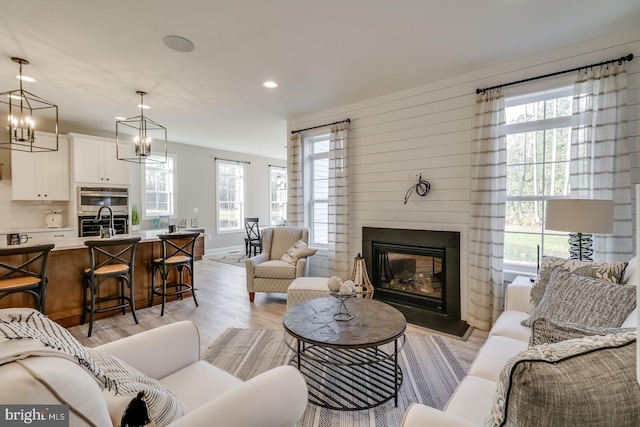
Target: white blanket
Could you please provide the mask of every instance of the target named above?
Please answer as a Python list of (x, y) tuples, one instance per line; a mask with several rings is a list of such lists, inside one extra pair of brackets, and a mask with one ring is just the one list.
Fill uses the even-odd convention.
[(85, 347), (80, 344), (68, 331), (35, 310), (17, 308), (0, 310), (0, 365), (33, 356), (43, 356), (62, 357), (77, 363), (93, 376), (99, 384), (105, 387), (110, 387), (109, 381), (100, 367), (90, 355)]

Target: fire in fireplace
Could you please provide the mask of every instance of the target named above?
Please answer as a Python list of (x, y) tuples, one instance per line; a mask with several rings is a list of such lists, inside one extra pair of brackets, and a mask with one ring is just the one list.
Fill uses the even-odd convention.
[(443, 248), (426, 248), (373, 242), (374, 266), (374, 281), (380, 292), (393, 291), (396, 300), (425, 305), (434, 310), (444, 312), (445, 289), (443, 287), (445, 280), (443, 274), (444, 252)]
[(363, 227), (363, 255), (367, 264), (368, 273), (375, 288), (374, 298), (382, 300), (398, 308), (405, 316), (409, 322), (456, 335), (463, 335), (469, 326), (460, 317), (460, 236), (459, 232), (378, 228)]

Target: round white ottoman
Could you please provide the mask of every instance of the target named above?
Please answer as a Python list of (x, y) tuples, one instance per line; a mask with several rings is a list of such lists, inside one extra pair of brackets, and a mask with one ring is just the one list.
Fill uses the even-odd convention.
[(326, 297), (330, 296), (329, 290), (327, 286), (328, 278), (314, 277), (299, 277), (294, 280), (288, 288), (287, 293), (287, 307), (289, 307), (300, 302), (315, 298)]

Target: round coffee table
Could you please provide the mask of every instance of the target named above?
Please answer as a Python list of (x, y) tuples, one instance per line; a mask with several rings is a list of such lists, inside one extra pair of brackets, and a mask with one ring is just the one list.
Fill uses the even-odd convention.
[(307, 380), (310, 402), (329, 409), (350, 411), (372, 408), (393, 399), (397, 407), (399, 388), (403, 380), (403, 374), (398, 362), (398, 355), (405, 342), (406, 319), (397, 309), (379, 301), (353, 297), (344, 302), (353, 319), (346, 321), (335, 320), (333, 314), (339, 309), (340, 301), (333, 297), (310, 299), (288, 308), (283, 317), (286, 344), (296, 353), (289, 363), (297, 367)]

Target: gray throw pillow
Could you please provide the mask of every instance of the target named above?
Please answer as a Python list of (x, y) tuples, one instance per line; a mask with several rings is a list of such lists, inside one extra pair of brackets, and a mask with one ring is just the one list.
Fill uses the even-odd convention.
[(597, 327), (620, 327), (636, 305), (636, 286), (608, 282), (571, 273), (563, 269), (556, 269), (552, 274), (544, 296), (529, 318), (521, 322), (524, 326), (530, 327), (535, 319), (543, 317), (552, 321), (575, 323)]
[(636, 378), (636, 331), (612, 335), (585, 337), (536, 346), (522, 352), (510, 359), (501, 372), (491, 410), (485, 421), (485, 426), (528, 426), (547, 427), (570, 426), (592, 427), (611, 426), (640, 426), (640, 387)]
[(600, 263), (566, 259), (555, 257), (547, 256), (542, 258), (538, 275), (531, 290), (528, 313), (532, 313), (535, 308), (541, 301), (552, 274), (555, 269), (562, 268), (576, 274), (583, 276), (591, 277), (610, 282), (617, 283), (621, 283), (623, 279), (625, 270), (627, 266), (627, 262)]
[(589, 326), (575, 323), (561, 322), (555, 322), (545, 318), (538, 318), (531, 324), (531, 334), (529, 342), (529, 347), (542, 344), (550, 344), (570, 339), (579, 338), (597, 335), (604, 335), (632, 331), (636, 328), (606, 328)]

